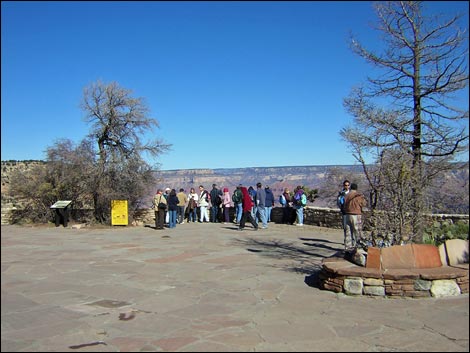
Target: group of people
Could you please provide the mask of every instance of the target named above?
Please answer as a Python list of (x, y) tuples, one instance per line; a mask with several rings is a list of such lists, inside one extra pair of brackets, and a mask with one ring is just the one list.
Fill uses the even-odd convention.
[[(164, 229), (165, 223), (170, 228), (174, 228), (178, 224), (183, 224), (187, 219), (187, 222), (209, 222), (216, 223), (222, 221), (226, 223), (230, 223), (230, 208), (234, 208), (234, 216), (233, 223), (237, 224), (239, 230), (243, 230), (248, 221), (255, 230), (268, 228), (268, 224), (271, 220), (271, 213), (275, 203), (275, 197), (269, 186), (263, 187), (262, 183), (257, 183), (256, 188), (238, 185), (231, 195), (228, 188), (219, 189), (215, 183), (210, 191), (206, 190), (203, 185), (199, 185), (199, 193), (193, 187), (187, 195), (182, 187), (177, 193), (175, 189), (158, 189), (153, 200), (153, 207), (155, 211), (155, 229)], [(292, 196), (287, 188), (283, 193), (288, 201), (281, 206), (285, 208), (284, 215), (295, 206), (297, 214), (297, 225), (303, 225), (303, 206), (301, 202), (302, 189), (299, 185)], [(285, 222), (283, 218), (283, 223), (294, 223), (289, 220)]]
[[(199, 194), (193, 187), (187, 195), (182, 187), (177, 194), (175, 189), (166, 188), (165, 191), (158, 189), (153, 201), (155, 212), (156, 229), (164, 229), (165, 223), (170, 228), (174, 228), (178, 224), (183, 224), (186, 218), (188, 222), (210, 222), (215, 223), (220, 222), (221, 217), (225, 223), (230, 223), (230, 208), (234, 207), (235, 215), (233, 222), (238, 226), (238, 230), (243, 230), (248, 221), (255, 230), (268, 228), (268, 224), (271, 220), (271, 212), (275, 202), (275, 198), (269, 186), (264, 187), (260, 182), (256, 184), (256, 189), (251, 186), (247, 188), (240, 183), (231, 195), (227, 187), (220, 190), (215, 183), (210, 191), (206, 190), (203, 185), (199, 185)], [(362, 209), (367, 203), (363, 194), (357, 192), (357, 184), (344, 180), (343, 187), (337, 198), (337, 204), (342, 214), (345, 252), (351, 252), (356, 248), (361, 238), (362, 222)], [(287, 187), (279, 197), (279, 202), (283, 208), (282, 223), (303, 226), (304, 216), (304, 208), (307, 203), (307, 196), (301, 186), (297, 186), (292, 194)], [(295, 210), (295, 220), (293, 216), (293, 210)]]

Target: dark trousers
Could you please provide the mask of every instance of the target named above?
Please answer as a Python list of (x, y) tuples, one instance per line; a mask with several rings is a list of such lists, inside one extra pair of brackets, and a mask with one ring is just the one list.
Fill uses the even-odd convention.
[(219, 207), (214, 205), (211, 207), (211, 211), (210, 218), (212, 223), (218, 222), (218, 215)]
[(155, 211), (155, 219), (156, 229), (164, 229), (165, 215), (165, 210), (161, 209)]
[(252, 224), (254, 228), (258, 228), (258, 226), (254, 219), (253, 218), (250, 211), (245, 211), (247, 212), (243, 212), (240, 222), (239, 227), (241, 229), (243, 229), (247, 220)]
[(66, 208), (56, 208), (55, 211), (56, 212), (55, 217), (55, 226), (57, 227), (61, 224), (63, 224), (64, 227), (67, 227), (69, 215), (68, 209)]
[(185, 206), (177, 206), (177, 223), (181, 224), (184, 220), (185, 216)]

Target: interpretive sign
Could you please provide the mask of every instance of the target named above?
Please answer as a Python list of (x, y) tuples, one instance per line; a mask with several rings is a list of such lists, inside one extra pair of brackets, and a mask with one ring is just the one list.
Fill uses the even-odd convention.
[(111, 224), (114, 225), (128, 225), (128, 201), (126, 200), (111, 200)]
[(58, 201), (51, 206), (50, 207), (51, 209), (62, 208), (66, 208), (71, 203), (73, 202), (71, 201)]

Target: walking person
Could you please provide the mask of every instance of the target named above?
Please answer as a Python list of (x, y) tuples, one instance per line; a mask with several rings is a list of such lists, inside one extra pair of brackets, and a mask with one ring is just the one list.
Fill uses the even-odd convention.
[(247, 220), (251, 223), (254, 228), (254, 230), (258, 230), (258, 225), (253, 218), (251, 213), (252, 211), (253, 206), (253, 202), (250, 195), (249, 194), (247, 188), (242, 186), (240, 189), (242, 193), (243, 197), (242, 201), (243, 209), (243, 213), (240, 222), (238, 230), (241, 231), (245, 228), (245, 225)]
[(155, 229), (160, 230), (164, 229), (165, 215), (167, 205), (167, 201), (165, 197), (164, 198), (162, 189), (158, 189), (156, 194), (155, 195), (153, 200), (153, 204), (155, 212)]
[(178, 193), (176, 195), (178, 199), (177, 210), (177, 221), (180, 225), (184, 223), (184, 218), (186, 205), (187, 201), (187, 197), (185, 193), (183, 188), (180, 188)]
[(188, 222), (197, 222), (197, 209), (198, 201), (199, 197), (194, 188), (190, 188), (190, 192), (188, 195)]
[(363, 194), (359, 193), (357, 190), (358, 186), (354, 183), (350, 183), (350, 190), (347, 194), (345, 198), (344, 206), (344, 210), (346, 219), (346, 227), (349, 228), (350, 236), (346, 236), (346, 229), (345, 232), (345, 251), (349, 252), (355, 250), (358, 244), (362, 237), (362, 208), (366, 206), (367, 202)]
[(199, 204), (198, 202), (200, 213), (200, 223), (203, 223), (204, 221), (209, 222), (208, 208), (209, 204), (209, 193), (204, 188), (204, 186), (200, 185), (199, 188), (200, 192), (199, 197)]

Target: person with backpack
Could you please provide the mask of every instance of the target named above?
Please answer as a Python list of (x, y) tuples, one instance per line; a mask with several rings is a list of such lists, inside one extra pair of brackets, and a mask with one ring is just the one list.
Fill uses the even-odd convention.
[(304, 208), (307, 204), (307, 200), (306, 195), (301, 186), (300, 185), (296, 187), (294, 195), (294, 207), (296, 210), (296, 226), (303, 226), (304, 214), (303, 215)]
[(243, 209), (242, 202), (243, 196), (241, 190), (242, 184), (239, 184), (235, 190), (234, 191), (232, 196), (232, 200), (234, 204), (235, 210), (235, 218), (234, 222), (235, 224), (239, 224), (243, 213)]

